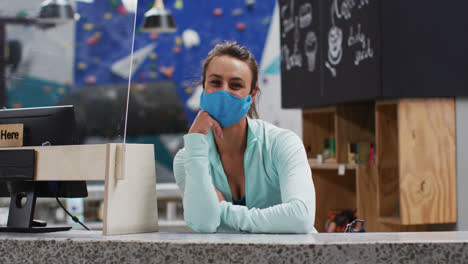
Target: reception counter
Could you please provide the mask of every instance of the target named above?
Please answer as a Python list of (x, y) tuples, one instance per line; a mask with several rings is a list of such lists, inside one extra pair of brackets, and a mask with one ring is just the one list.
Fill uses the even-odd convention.
[(44, 234), (0, 234), (0, 263), (257, 263), (401, 263), (466, 263), (468, 259), (468, 232), (395, 233), (374, 233), (287, 235), (245, 234), (208, 234), (186, 233), (151, 233), (130, 235), (104, 236), (98, 231), (73, 231)]

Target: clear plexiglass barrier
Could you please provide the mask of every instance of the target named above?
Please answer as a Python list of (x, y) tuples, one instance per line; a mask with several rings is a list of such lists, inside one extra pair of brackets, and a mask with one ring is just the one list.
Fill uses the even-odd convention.
[[(124, 1), (116, 0), (102, 1), (84, 0), (78, 1), (54, 0), (2, 0), (0, 4), (0, 106), (0, 130), (9, 130), (5, 137), (15, 137), (15, 132), (10, 131), (12, 123), (21, 124), (22, 138), (20, 145), (0, 144), (2, 146), (43, 146), (47, 148), (72, 145), (91, 146), (79, 150), (62, 148), (52, 152), (44, 148), (36, 152), (36, 163), (47, 161), (46, 165), (36, 168), (36, 176), (45, 177), (35, 189), (37, 199), (35, 217), (52, 224), (72, 221), (54, 200), (57, 195), (70, 212), (98, 229), (103, 218), (104, 179), (109, 167), (104, 161), (110, 161), (108, 143), (124, 143), (132, 46), (132, 38), (134, 33), (136, 1)], [(0, 226), (5, 226), (9, 212), (9, 194), (17, 188), (24, 188), (22, 181), (16, 179), (10, 187), (5, 180), (0, 179)], [(59, 181), (61, 172), (75, 179), (82, 178), (89, 181)], [(22, 154), (14, 162), (24, 158), (24, 164), (32, 160)], [(86, 166), (93, 167), (94, 175), (84, 172)], [(88, 160), (91, 164), (67, 171), (77, 164), (88, 164)], [(19, 174), (27, 176), (35, 173), (26, 171)], [(0, 162), (5, 159), (6, 154), (1, 154)], [(81, 198), (86, 192), (87, 185), (88, 198)], [(117, 166), (114, 170), (123, 169)]]
[[(2, 0), (0, 4), (0, 109), (0, 124), (20, 123), (24, 125), (22, 145), (52, 147), (59, 145), (108, 146), (104, 148), (89, 147), (83, 152), (53, 152), (50, 157), (41, 152), (41, 159), (50, 161), (47, 166), (58, 169), (35, 172), (54, 177), (67, 167), (103, 160), (102, 172), (86, 178), (88, 197), (77, 201), (64, 198), (80, 196), (83, 185), (61, 186), (49, 178), (41, 178), (45, 185), (39, 190), (35, 218), (52, 223), (70, 222), (70, 218), (60, 208), (51, 193), (63, 198), (70, 210), (90, 224), (97, 223), (95, 228), (103, 228), (98, 224), (113, 211), (102, 203), (107, 190), (120, 188), (118, 183), (131, 179), (133, 175), (156, 174), (158, 201), (147, 195), (147, 208), (151, 203), (158, 204), (159, 218), (169, 221), (171, 226), (183, 227), (181, 197), (173, 176), (173, 158), (183, 146), (183, 138), (200, 109), (202, 62), (215, 45), (226, 40), (234, 40), (247, 47), (257, 60), (259, 68), (258, 82), (264, 99), (259, 99), (260, 118), (286, 128), (292, 118), (281, 118), (279, 97), (280, 85), (279, 14), (275, 8), (276, 0), (254, 1), (220, 1), (215, 0), (197, 1), (168, 0)], [(0, 181), (0, 227), (6, 225), (9, 203), (7, 186)], [(130, 194), (143, 196), (142, 191), (151, 188), (136, 188), (117, 194), (113, 201)], [(130, 149), (129, 145), (148, 145), (152, 148), (142, 155), (139, 149)], [(91, 167), (87, 165), (73, 169), (72, 177), (83, 175), (82, 169)], [(105, 184), (101, 175), (105, 173), (118, 179)], [(115, 143), (128, 143), (121, 150)], [(127, 178), (126, 171), (138, 171)], [(131, 167), (122, 161), (130, 159)], [(151, 162), (142, 164), (150, 156)], [(21, 157), (31, 163), (31, 158)]]

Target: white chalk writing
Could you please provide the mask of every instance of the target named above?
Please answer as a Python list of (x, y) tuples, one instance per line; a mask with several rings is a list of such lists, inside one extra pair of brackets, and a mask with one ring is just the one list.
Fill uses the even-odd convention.
[(365, 48), (366, 43), (365, 45), (366, 38), (365, 34), (361, 32), (361, 24), (359, 24), (358, 23), (356, 32), (354, 32), (353, 27), (353, 25), (350, 26), (348, 41), (348, 46), (353, 46), (353, 45), (361, 43), (362, 48)]
[(283, 28), (282, 37), (284, 38), (288, 32), (292, 30), (295, 26), (294, 19), (294, 0), (291, 0), (290, 5), (289, 13), (289, 17), (287, 17), (288, 6), (282, 6), (281, 9), (281, 15), (283, 22)]
[(363, 49), (364, 50), (360, 50), (356, 51), (356, 54), (354, 63), (357, 67), (360, 63), (360, 62), (366, 59), (374, 58), (373, 57), (373, 50), (371, 47), (370, 40), (368, 37), (366, 44)]
[(308, 65), (308, 69), (310, 72), (314, 72), (315, 70), (316, 59), (316, 55), (318, 47), (318, 43), (317, 38), (315, 32), (312, 32), (312, 31), (307, 33), (304, 44), (305, 54), (307, 58)]
[(312, 22), (312, 6), (310, 3), (306, 3), (299, 8), (299, 24), (300, 28), (305, 28), (309, 26)]
[(282, 51), (282, 59), (283, 59), (285, 64), (286, 70), (289, 70), (294, 67), (302, 67), (302, 57), (300, 53), (294, 53), (290, 55), (290, 52), (287, 46), (285, 44), (282, 48), (281, 53)]

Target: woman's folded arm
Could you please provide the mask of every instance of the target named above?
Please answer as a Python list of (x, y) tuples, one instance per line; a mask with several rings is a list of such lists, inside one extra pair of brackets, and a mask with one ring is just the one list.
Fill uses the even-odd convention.
[(293, 132), (285, 131), (276, 138), (272, 145), (272, 161), (279, 177), (282, 203), (271, 207), (262, 209), (254, 208), (249, 209), (244, 206), (233, 205), (228, 202), (221, 202), (221, 221), (234, 230), (250, 232), (269, 233), (312, 233), (316, 232), (314, 227), (315, 213), (315, 192), (310, 169), (302, 142)]
[(185, 221), (189, 227), (198, 232), (216, 232), (220, 224), (220, 208), (217, 196), (212, 183), (209, 167), (208, 152), (208, 144), (205, 135), (195, 133), (193, 134), (188, 134), (184, 136), (184, 143), (185, 147), (176, 154), (174, 161), (174, 172), (176, 180), (183, 197), (184, 217)]

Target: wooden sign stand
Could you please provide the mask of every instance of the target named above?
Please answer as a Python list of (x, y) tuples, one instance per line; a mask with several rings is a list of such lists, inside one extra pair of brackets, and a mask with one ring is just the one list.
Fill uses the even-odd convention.
[(99, 180), (105, 180), (104, 214), (103, 221), (103, 235), (110, 235), (151, 232), (158, 232), (158, 219), (154, 149), (153, 144), (103, 144), (99, 145), (83, 145), (49, 146), (10, 148), (1, 149), (34, 149), (36, 153), (35, 181), (71, 181), (84, 180), (88, 181)]
[(154, 145), (128, 144), (107, 144), (107, 166), (105, 178), (105, 192), (104, 207), (103, 234), (107, 235), (149, 232), (154, 232), (158, 231), (158, 212), (157, 207), (156, 184), (154, 149)]

